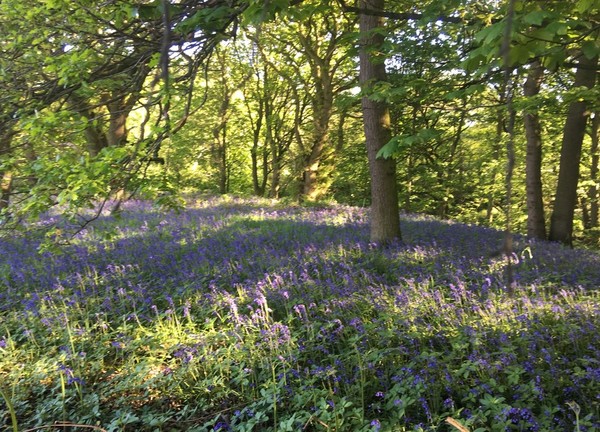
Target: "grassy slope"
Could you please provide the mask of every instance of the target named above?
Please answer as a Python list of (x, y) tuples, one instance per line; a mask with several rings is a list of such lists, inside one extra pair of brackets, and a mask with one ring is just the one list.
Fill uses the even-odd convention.
[(450, 415), (472, 430), (600, 431), (600, 366), (599, 315), (600, 257), (592, 253), (518, 240), (514, 260), (518, 286), (513, 298), (504, 293), (504, 259), (493, 255), (501, 243), (501, 234), (490, 229), (443, 222), (416, 216), (403, 216), (404, 243), (381, 249), (369, 244), (366, 211), (358, 208), (282, 208), (258, 202), (231, 200), (197, 203), (181, 214), (160, 214), (144, 203), (132, 203), (119, 221), (108, 218), (78, 237), (77, 244), (59, 255), (37, 255), (35, 239), (0, 240), (0, 410), (0, 419), (10, 431), (13, 413), (21, 430), (63, 421), (99, 426), (105, 430), (169, 430), (298, 431), (455, 430), (443, 421)]

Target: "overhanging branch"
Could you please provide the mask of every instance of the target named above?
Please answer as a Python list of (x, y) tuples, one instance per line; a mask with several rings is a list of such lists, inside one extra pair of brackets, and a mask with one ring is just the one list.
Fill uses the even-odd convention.
[[(403, 13), (387, 11), (382, 11), (365, 8), (361, 8), (347, 5), (344, 0), (338, 0), (343, 10), (347, 12), (365, 15), (374, 16), (406, 21), (414, 21), (423, 19), (425, 15), (419, 13), (407, 12)], [(439, 21), (450, 23), (463, 24), (467, 24), (469, 22), (460, 17), (446, 16), (444, 15), (440, 15), (431, 20), (432, 22)]]

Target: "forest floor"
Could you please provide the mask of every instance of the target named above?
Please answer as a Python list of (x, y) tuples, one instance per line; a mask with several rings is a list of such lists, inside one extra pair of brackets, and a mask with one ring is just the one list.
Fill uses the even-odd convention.
[(266, 201), (229, 198), (192, 202), (180, 213), (164, 213), (145, 202), (128, 202), (119, 218), (102, 217), (59, 251), (39, 252), (40, 239), (30, 235), (0, 239), (0, 430), (192, 431), (600, 431), (600, 256), (593, 252), (517, 238), (511, 261), (516, 283), (512, 296), (506, 288), (506, 258), (495, 253), (502, 243), (502, 232), (416, 215), (402, 215), (403, 241), (383, 247), (369, 243), (368, 210), (336, 205), (317, 207), (284, 206)]

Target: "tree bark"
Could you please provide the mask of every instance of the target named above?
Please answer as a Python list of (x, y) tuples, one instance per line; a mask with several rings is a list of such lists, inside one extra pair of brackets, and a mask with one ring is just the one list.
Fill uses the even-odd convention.
[[(551, 219), (550, 240), (572, 246), (574, 212), (577, 201), (577, 188), (579, 177), (579, 169), (582, 145), (585, 132), (585, 127), (589, 116), (585, 101), (576, 100), (570, 103), (563, 132), (559, 172), (554, 208)], [(597, 72), (596, 67), (598, 60), (597, 56), (592, 60), (582, 56), (575, 77), (574, 87), (586, 87), (591, 89), (595, 84)]]
[(270, 119), (267, 128), (267, 139), (268, 139), (271, 156), (271, 161), (270, 165), (271, 171), (271, 184), (269, 193), (269, 197), (274, 198), (279, 198), (281, 177), (281, 159), (282, 157), (278, 143), (278, 138), (274, 132), (275, 120), (271, 101), (267, 101), (268, 109), (268, 114), (267, 118)]
[(225, 91), (223, 100), (219, 109), (219, 117), (217, 125), (212, 130), (214, 140), (213, 141), (213, 158), (215, 164), (218, 168), (218, 177), (219, 193), (223, 194), (227, 194), (227, 178), (228, 174), (227, 165), (227, 139), (226, 132), (228, 119), (229, 99), (229, 94)]
[(222, 100), (218, 110), (217, 123), (212, 129), (213, 140), (212, 153), (213, 162), (218, 169), (218, 179), (219, 193), (224, 194), (228, 193), (228, 176), (227, 153), (227, 126), (230, 114), (229, 110), (231, 97), (233, 93), (229, 88), (224, 74), (222, 82), (223, 87), (221, 95)]
[(320, 167), (324, 149), (328, 143), (328, 136), (321, 131), (315, 132), (314, 140), (311, 147), (311, 151), (305, 159), (305, 165), (302, 182), (302, 195), (305, 199), (312, 200), (318, 200), (323, 195), (325, 191), (319, 187), (319, 176), (321, 167)]
[(0, 195), (0, 212), (5, 209), (9, 206), (11, 192), (12, 190), (12, 171), (5, 171), (0, 173), (0, 190), (1, 188)]
[[(364, 128), (371, 181), (371, 219), (370, 238), (372, 242), (385, 243), (401, 238), (399, 215), (395, 160), (377, 158), (377, 152), (391, 139), (389, 107), (383, 102), (378, 102), (365, 95), (362, 99), (362, 105)], [(360, 21), (361, 40), (360, 45), (360, 85), (365, 90), (375, 82), (385, 81), (387, 77), (383, 60), (375, 57), (384, 40), (383, 35), (375, 30), (383, 27), (383, 19), (372, 15), (360, 14)], [(380, 11), (384, 10), (385, 0), (360, 0), (360, 8)]]
[(333, 105), (335, 94), (340, 89), (334, 89), (335, 64), (332, 68), (333, 56), (338, 43), (335, 29), (330, 29), (331, 39), (325, 48), (325, 52), (321, 52), (315, 47), (321, 42), (300, 34), (300, 39), (309, 63), (315, 93), (312, 97), (313, 127), (310, 150), (305, 158), (302, 185), (302, 197), (311, 200), (318, 200), (326, 191), (327, 185), (322, 182), (321, 165), (323, 161), (325, 150), (330, 143), (329, 140), (330, 124), (333, 112)]
[(600, 148), (599, 144), (600, 136), (600, 112), (596, 112), (592, 121), (591, 140), (591, 156), (590, 179), (594, 184), (588, 189), (588, 196), (590, 203), (590, 228), (594, 228), (598, 226), (599, 218), (598, 190), (596, 184), (598, 180), (598, 175), (600, 159), (600, 153), (599, 155)]
[[(0, 171), (0, 214), (4, 209), (8, 208), (12, 187), (12, 173), (9, 169), (4, 171)], [(0, 158), (10, 155), (11, 151), (11, 142), (13, 134), (12, 130), (0, 126)]]
[[(264, 112), (264, 106), (266, 102), (266, 98), (259, 98), (258, 103), (256, 121), (252, 121), (253, 133), (253, 144), (251, 150), (252, 179), (254, 195), (259, 196), (264, 196), (265, 192), (264, 183), (264, 174), (262, 179), (259, 180), (259, 152), (261, 149), (261, 145), (260, 145)], [(264, 155), (266, 149), (262, 148), (262, 154)], [(263, 172), (265, 168), (264, 163), (262, 166)], [(251, 113), (250, 107), (247, 112)]]
[[(11, 157), (13, 153), (12, 141), (16, 133), (12, 123), (2, 118), (0, 121), (0, 160)], [(10, 202), (10, 198), (13, 192), (13, 172), (10, 168), (0, 171), (0, 213), (9, 207)], [(24, 155), (27, 157), (27, 150)]]
[[(524, 114), (524, 124), (526, 139), (526, 191), (527, 213), (527, 234), (529, 238), (539, 239), (543, 240), (546, 239), (546, 233), (543, 198), (541, 169), (542, 165), (542, 140), (539, 116), (538, 112), (532, 112)], [(524, 85), (524, 95), (526, 98), (535, 96), (539, 93), (543, 76), (543, 67), (538, 60), (531, 63), (526, 82)]]
[(131, 108), (127, 106), (124, 99), (118, 99), (107, 104), (107, 108), (109, 112), (109, 120), (108, 129), (106, 135), (106, 142), (109, 147), (119, 147), (123, 145), (127, 138), (127, 134), (126, 121)]

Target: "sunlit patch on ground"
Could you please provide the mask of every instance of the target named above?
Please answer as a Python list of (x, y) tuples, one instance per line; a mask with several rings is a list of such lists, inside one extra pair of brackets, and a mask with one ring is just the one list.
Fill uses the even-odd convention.
[(285, 207), (267, 201), (231, 199), (196, 202), (181, 214), (159, 212), (146, 202), (128, 203), (118, 221), (105, 215), (59, 254), (37, 252), (38, 239), (27, 237), (0, 240), (0, 389), (0, 416), (7, 427), (34, 428), (59, 421), (95, 425), (106, 430), (257, 431), (303, 431), (446, 430), (445, 419), (451, 416), (470, 430), (591, 431), (600, 429), (600, 372), (599, 313), (600, 259), (597, 254), (518, 238), (512, 262), (517, 288), (511, 297), (505, 288), (505, 259), (497, 255), (503, 234), (486, 228), (437, 221), (427, 217), (403, 215), (403, 242), (382, 248), (368, 242), (368, 210), (334, 205), (320, 208)]

